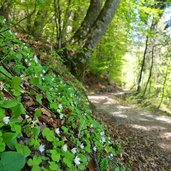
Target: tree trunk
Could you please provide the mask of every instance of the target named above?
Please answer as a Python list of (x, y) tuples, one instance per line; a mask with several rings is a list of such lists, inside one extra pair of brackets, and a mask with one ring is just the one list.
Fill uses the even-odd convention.
[[(167, 65), (167, 67), (164, 79), (163, 84), (162, 90), (162, 94), (160, 102), (157, 108), (159, 109), (164, 99), (165, 94), (165, 90), (167, 79), (169, 72), (169, 67), (170, 65)], [(170, 62), (168, 63), (170, 64)]]
[[(113, 18), (119, 4), (120, 0), (106, 0), (104, 6), (100, 12), (99, 15), (93, 24), (86, 37), (82, 36), (80, 36), (79, 42), (84, 42), (84, 45), (80, 47), (81, 51), (77, 53), (72, 56), (72, 60), (75, 66), (74, 67), (74, 73), (72, 73), (78, 77), (79, 79), (83, 77), (83, 74), (85, 70), (88, 59), (91, 55), (93, 51), (93, 50), (97, 45), (105, 33)], [(72, 69), (73, 71), (73, 68)]]
[(87, 13), (82, 23), (81, 24), (81, 25), (75, 33), (73, 37), (72, 37), (70, 41), (76, 43), (80, 43), (80, 40), (84, 40), (86, 37), (92, 26), (96, 20), (101, 10), (102, 6), (102, 4), (103, 0), (91, 0)]
[(141, 67), (138, 80), (137, 87), (137, 92), (140, 92), (141, 88), (142, 81), (143, 73), (145, 69), (146, 56), (148, 47), (148, 43), (149, 37), (147, 36), (145, 44), (145, 48), (143, 56), (143, 61), (142, 59)]
[(9, 17), (9, 15), (13, 1), (11, 0), (5, 0), (3, 4), (1, 5), (0, 10), (0, 16), (3, 16), (7, 21)]
[(154, 63), (154, 45), (152, 48), (151, 60), (151, 64), (149, 73), (148, 80), (147, 80), (143, 94), (143, 98), (144, 97), (147, 90), (147, 88), (149, 84), (152, 74)]

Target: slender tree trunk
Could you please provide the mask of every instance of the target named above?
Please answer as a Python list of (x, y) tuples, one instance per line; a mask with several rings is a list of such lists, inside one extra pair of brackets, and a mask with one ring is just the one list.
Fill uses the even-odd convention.
[(141, 67), (138, 80), (137, 87), (137, 92), (140, 92), (141, 88), (142, 81), (143, 73), (145, 69), (145, 65), (147, 52), (148, 46), (149, 37), (148, 36), (146, 37), (145, 48), (143, 56), (143, 59), (141, 65)]
[(144, 97), (147, 90), (148, 85), (150, 81), (152, 74), (154, 63), (154, 45), (152, 48), (151, 60), (151, 64), (149, 73), (148, 80), (147, 80), (143, 94), (143, 98)]
[(162, 94), (160, 102), (157, 108), (159, 109), (164, 99), (165, 94), (165, 90), (167, 79), (169, 73), (170, 61), (168, 66), (167, 64), (167, 67), (164, 79), (163, 84), (162, 90)]
[(61, 32), (62, 38), (62, 43), (66, 41), (66, 37), (65, 39), (64, 34), (66, 34), (66, 33), (68, 22), (71, 12), (70, 8), (71, 4), (71, 0), (68, 0), (67, 4), (67, 8), (66, 8), (64, 16), (63, 25)]

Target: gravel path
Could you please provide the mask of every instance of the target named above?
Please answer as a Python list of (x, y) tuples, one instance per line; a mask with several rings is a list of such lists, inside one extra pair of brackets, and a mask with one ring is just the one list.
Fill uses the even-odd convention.
[(103, 121), (108, 127), (112, 129), (113, 137), (118, 140), (122, 140), (124, 143), (124, 149), (125, 153), (122, 155), (124, 161), (129, 160), (132, 164), (133, 170), (138, 171), (171, 171), (171, 117), (165, 115), (161, 113), (156, 112), (153, 113), (139, 108), (132, 105), (127, 105), (122, 103), (117, 96), (119, 94), (113, 93), (104, 93), (102, 94), (97, 94), (89, 95), (89, 99), (95, 106), (98, 113), (97, 118)]

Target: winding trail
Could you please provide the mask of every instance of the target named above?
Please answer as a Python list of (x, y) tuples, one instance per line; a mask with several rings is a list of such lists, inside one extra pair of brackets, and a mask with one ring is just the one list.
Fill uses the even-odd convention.
[(133, 170), (138, 171), (171, 171), (171, 117), (170, 117), (158, 112), (152, 112), (146, 111), (135, 106), (129, 104), (129, 105), (124, 104), (117, 96), (122, 93), (105, 93), (101, 94), (95, 94), (89, 95), (89, 100), (95, 105), (98, 115), (96, 117), (101, 119), (112, 131), (113, 137), (117, 140), (122, 140), (124, 144), (124, 152), (122, 157), (124, 161), (130, 160), (132, 164)]

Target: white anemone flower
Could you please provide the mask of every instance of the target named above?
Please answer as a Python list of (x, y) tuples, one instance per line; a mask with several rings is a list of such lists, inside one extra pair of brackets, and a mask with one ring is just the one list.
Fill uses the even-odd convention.
[(65, 151), (66, 153), (67, 149), (67, 145), (66, 144), (62, 147), (63, 151)]
[(29, 115), (25, 115), (25, 119), (28, 119), (30, 116)]
[(100, 134), (101, 136), (104, 135), (104, 131), (103, 130)]
[(8, 124), (10, 120), (10, 118), (11, 117), (7, 116), (3, 118), (3, 122), (6, 124)]
[(39, 147), (39, 151), (42, 153), (44, 150), (45, 152), (45, 145), (41, 144)]
[(95, 153), (97, 150), (97, 149), (94, 145), (93, 150)]
[(63, 114), (60, 114), (59, 118), (60, 117), (61, 120), (64, 116)]
[(80, 146), (81, 150), (82, 149), (84, 148), (84, 144), (82, 143)]
[(71, 148), (71, 152), (74, 154), (78, 153), (77, 152), (77, 148), (73, 148), (72, 150)]
[(74, 160), (75, 164), (78, 165), (80, 164), (80, 159), (77, 155)]
[(55, 131), (56, 134), (60, 134), (60, 132), (59, 128), (56, 128)]
[(61, 105), (63, 104), (60, 104), (58, 106), (60, 110), (63, 106)]

